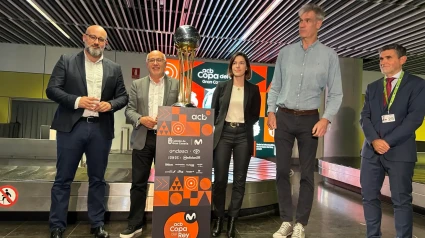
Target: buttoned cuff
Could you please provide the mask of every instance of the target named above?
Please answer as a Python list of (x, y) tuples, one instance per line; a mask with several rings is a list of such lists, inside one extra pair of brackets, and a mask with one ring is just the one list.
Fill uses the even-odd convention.
[(334, 116), (329, 115), (329, 114), (324, 113), (322, 117), (323, 118), (328, 120), (330, 124), (331, 123), (332, 123)]
[(278, 107), (274, 106), (269, 106), (268, 109), (267, 113), (271, 112), (276, 113), (276, 108)]
[(77, 99), (75, 101), (74, 105), (74, 109), (78, 109), (79, 102), (81, 98), (82, 97), (77, 97)]

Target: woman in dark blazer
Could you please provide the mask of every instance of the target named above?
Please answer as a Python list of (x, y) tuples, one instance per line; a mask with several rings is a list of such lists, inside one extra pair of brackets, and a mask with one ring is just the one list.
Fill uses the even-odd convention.
[(233, 186), (230, 204), (228, 211), (229, 220), (228, 218), (227, 233), (228, 237), (235, 237), (235, 223), (241, 207), (244, 195), (247, 172), (249, 163), (254, 150), (253, 145), (253, 126), (259, 119), (261, 100), (260, 94), (258, 86), (246, 81), (251, 78), (251, 69), (249, 60), (247, 56), (241, 52), (237, 52), (231, 57), (228, 69), (228, 73), (231, 79), (227, 81), (219, 83), (214, 92), (212, 100), (211, 107), (215, 109), (214, 154), (214, 172), (213, 201), (216, 214), (218, 218), (214, 225), (212, 236), (215, 237), (219, 236), (222, 230), (224, 218), (225, 202), (228, 174), (230, 161), (233, 153)]

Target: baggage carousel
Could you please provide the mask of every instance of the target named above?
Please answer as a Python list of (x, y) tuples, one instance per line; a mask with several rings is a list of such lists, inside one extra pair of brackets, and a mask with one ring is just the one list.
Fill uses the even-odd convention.
[[(56, 171), (55, 166), (23, 166), (1, 165), (0, 170), (0, 212), (48, 212), (50, 209), (50, 194)], [(265, 160), (252, 157), (248, 171), (246, 189), (242, 209), (247, 209), (273, 206), (278, 203), (275, 181), (276, 168), (275, 163)], [(130, 207), (130, 192), (132, 172), (130, 168), (114, 168), (108, 167), (105, 176), (107, 184), (106, 200), (105, 200), (107, 212), (128, 212)], [(69, 212), (82, 212), (87, 210), (88, 177), (86, 168), (78, 168), (74, 181), (71, 186), (71, 195), (69, 205)], [(151, 212), (153, 208), (153, 183), (156, 169), (152, 168), (148, 188), (148, 195), (146, 211)], [(231, 162), (229, 173), (226, 202), (230, 202), (230, 196), (232, 187), (233, 165)]]
[[(328, 182), (337, 185), (349, 185), (355, 188), (361, 189), (360, 180), (360, 173), (361, 157), (336, 157), (334, 158), (324, 158), (319, 160), (319, 173), (326, 178)], [(418, 152), (418, 160), (415, 166), (413, 180), (413, 190), (412, 194), (413, 198), (413, 205), (422, 210), (425, 206), (425, 152)], [(385, 198), (390, 198), (391, 194), (388, 176), (385, 176), (381, 193)]]

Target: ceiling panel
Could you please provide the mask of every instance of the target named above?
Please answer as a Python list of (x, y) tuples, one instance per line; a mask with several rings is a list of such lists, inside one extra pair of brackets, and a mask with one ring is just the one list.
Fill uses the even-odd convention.
[(396, 42), (405, 46), (408, 51), (408, 61), (404, 68), (418, 74), (425, 74), (425, 1), (419, 0), (282, 0), (277, 6), (251, 33), (246, 32), (275, 0), (250, 1), (242, 0), (80, 0), (33, 0), (40, 8), (44, 10), (63, 31), (70, 36), (69, 40), (25, 0), (1, 0), (0, 5), (0, 42), (71, 47), (79, 48), (83, 46), (81, 37), (88, 25), (97, 24), (103, 26), (108, 32), (109, 50), (129, 52), (147, 52), (157, 49), (175, 57), (176, 52), (173, 42), (173, 34), (178, 26), (186, 24), (196, 26), (201, 36), (200, 46), (197, 52), (197, 57), (212, 59), (228, 59), (234, 51), (242, 51), (248, 55), (253, 62), (274, 63), (281, 48), (288, 44), (298, 41), (298, 10), (303, 4), (311, 2), (321, 5), (326, 13), (326, 19), (319, 33), (320, 41), (333, 48), (342, 57), (364, 58), (364, 70), (379, 70), (377, 49), (383, 45)]

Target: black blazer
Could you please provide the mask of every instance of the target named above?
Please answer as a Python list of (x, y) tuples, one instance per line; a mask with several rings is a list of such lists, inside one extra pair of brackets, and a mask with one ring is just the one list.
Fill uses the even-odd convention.
[[(46, 90), (46, 94), (48, 98), (58, 103), (59, 105), (54, 117), (51, 128), (63, 132), (70, 132), (77, 121), (82, 117), (84, 110), (83, 108), (74, 109), (75, 101), (79, 96), (88, 96), (85, 69), (85, 59), (84, 50), (74, 55), (62, 55), (54, 67), (51, 77)], [(128, 101), (128, 95), (126, 91), (120, 66), (113, 61), (103, 58), (103, 73), (101, 101), (105, 101), (110, 102), (112, 106), (112, 110), (108, 112), (99, 113), (99, 122), (105, 137), (109, 139), (114, 138), (114, 112), (125, 107)]]
[(365, 139), (361, 153), (361, 156), (365, 158), (371, 158), (378, 154), (374, 150), (371, 144), (373, 140), (381, 138), (389, 144), (390, 150), (382, 156), (391, 161), (413, 162), (417, 161), (417, 151), (415, 139), (415, 131), (420, 127), (423, 122), (425, 113), (425, 80), (424, 80), (405, 71), (393, 104), (390, 108), (390, 114), (395, 114), (395, 122), (383, 123), (381, 116), (387, 114), (387, 106), (384, 108), (384, 92), (383, 79), (378, 80), (368, 85), (366, 92), (364, 105), (361, 114), (360, 124), (365, 135)]
[[(251, 83), (245, 80), (244, 87), (244, 115), (246, 130), (246, 135), (251, 155), (252, 155), (254, 150), (253, 145), (254, 140), (253, 135), (253, 126), (259, 119), (260, 110), (261, 104), (261, 98), (258, 86)], [(219, 82), (214, 92), (211, 105), (211, 108), (215, 109), (215, 113), (214, 122), (215, 126), (214, 135), (214, 149), (215, 149), (220, 139), (221, 135), (223, 129), (229, 106), (233, 84), (233, 79), (223, 82)]]

